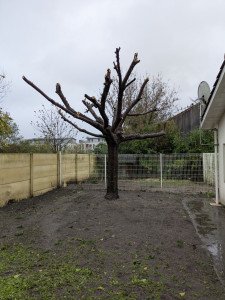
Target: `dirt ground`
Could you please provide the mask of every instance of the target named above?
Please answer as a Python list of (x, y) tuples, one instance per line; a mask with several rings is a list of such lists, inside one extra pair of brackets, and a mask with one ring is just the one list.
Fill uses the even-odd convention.
[[(120, 192), (120, 198), (116, 201), (105, 201), (104, 196), (104, 191), (79, 189), (77, 185), (70, 185), (66, 188), (52, 191), (41, 196), (17, 202), (12, 202), (0, 209), (0, 299), (205, 299), (225, 299), (225, 292), (214, 271), (211, 258), (207, 250), (203, 248), (190, 219), (182, 205), (182, 200), (185, 195), (172, 193), (125, 191)], [(201, 201), (201, 195), (196, 196)]]

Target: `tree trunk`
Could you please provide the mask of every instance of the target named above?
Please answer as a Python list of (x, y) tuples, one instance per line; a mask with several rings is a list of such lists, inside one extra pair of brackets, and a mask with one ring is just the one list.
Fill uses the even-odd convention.
[(105, 196), (106, 199), (111, 200), (115, 200), (119, 198), (118, 191), (118, 145), (115, 143), (108, 142), (108, 152), (107, 171), (107, 192)]

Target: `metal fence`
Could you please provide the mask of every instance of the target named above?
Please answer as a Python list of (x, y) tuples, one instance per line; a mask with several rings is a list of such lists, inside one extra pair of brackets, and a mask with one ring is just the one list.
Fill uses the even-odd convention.
[[(146, 191), (151, 190), (164, 190), (173, 192), (192, 193), (209, 193), (211, 196), (215, 189), (212, 183), (206, 182), (207, 175), (208, 170), (212, 173), (214, 166), (213, 160), (207, 161), (207, 165), (205, 162), (208, 154), (196, 154), (191, 153), (187, 154), (153, 154), (139, 155), (123, 154), (119, 155), (119, 190), (142, 190)], [(88, 181), (85, 182), (85, 188), (96, 189), (104, 189), (106, 186), (106, 181), (107, 155), (96, 155), (96, 165)]]

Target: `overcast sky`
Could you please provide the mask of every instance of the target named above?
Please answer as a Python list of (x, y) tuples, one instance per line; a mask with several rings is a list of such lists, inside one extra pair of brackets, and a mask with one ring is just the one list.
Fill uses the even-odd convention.
[(97, 95), (103, 86), (104, 76), (107, 68), (113, 69), (114, 53), (116, 47), (121, 47), (121, 64), (124, 71), (132, 60), (134, 52), (138, 52), (141, 61), (138, 67), (138, 73), (152, 76), (162, 73), (164, 80), (170, 80), (170, 84), (178, 89), (180, 98), (179, 106), (186, 107), (192, 103), (190, 99), (196, 99), (198, 86), (201, 81), (205, 80), (212, 86), (224, 58), (225, 48), (225, 0), (89, 0), (79, 1), (75, 0), (0, 0), (0, 70), (5, 72), (8, 80), (12, 82), (11, 91), (1, 104), (11, 115), (19, 126), (21, 134), (26, 138), (34, 137), (34, 131), (30, 123), (34, 118), (34, 110), (38, 110), (44, 104), (48, 102), (22, 80), (22, 75), (24, 75), (52, 97), (58, 101), (55, 91), (55, 83), (60, 82), (64, 93), (71, 104), (77, 111), (85, 111), (81, 101), (84, 94)]

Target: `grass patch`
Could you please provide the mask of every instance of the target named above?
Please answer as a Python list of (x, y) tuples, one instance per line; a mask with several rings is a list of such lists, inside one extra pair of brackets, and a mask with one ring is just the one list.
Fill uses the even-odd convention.
[[(141, 261), (137, 260), (133, 260), (128, 264), (119, 261), (118, 256), (114, 253), (109, 253), (99, 249), (92, 239), (87, 241), (76, 237), (72, 242), (62, 243), (65, 247), (63, 252), (59, 250), (37, 250), (30, 247), (25, 247), (21, 244), (14, 246), (5, 246), (0, 249), (0, 299), (26, 299), (65, 299), (103, 299), (138, 299), (140, 290), (147, 295), (151, 295), (150, 299), (161, 299), (161, 295), (167, 291), (167, 284), (162, 278), (162, 274), (158, 272), (157, 277), (162, 279), (156, 281), (153, 277), (155, 276), (153, 271), (143, 265)], [(111, 272), (105, 271), (103, 262), (110, 254), (114, 261)], [(92, 265), (87, 264), (92, 259)], [(73, 242), (78, 243), (78, 245), (70, 244)], [(120, 278), (127, 277), (125, 281)], [(84, 247), (80, 249), (80, 243)], [(85, 262), (82, 261), (85, 256)]]
[(23, 232), (18, 232), (14, 234), (16, 235), (14, 236), (18, 237), (23, 235), (25, 233)]
[(184, 246), (184, 242), (181, 240), (177, 240), (177, 245), (179, 248), (183, 248)]

